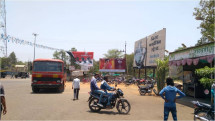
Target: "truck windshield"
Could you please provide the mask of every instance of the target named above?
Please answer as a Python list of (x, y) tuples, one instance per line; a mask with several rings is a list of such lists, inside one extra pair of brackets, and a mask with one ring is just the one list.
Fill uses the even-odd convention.
[(41, 62), (34, 62), (33, 69), (34, 72), (62, 72), (62, 63), (58, 62), (45, 62), (39, 61)]

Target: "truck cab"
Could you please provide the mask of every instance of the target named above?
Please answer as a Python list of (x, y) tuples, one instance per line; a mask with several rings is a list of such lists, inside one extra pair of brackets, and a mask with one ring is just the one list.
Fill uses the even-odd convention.
[(40, 90), (41, 89), (47, 89), (54, 88), (58, 90), (59, 92), (63, 92), (65, 87), (66, 79), (66, 73), (64, 67), (64, 63), (62, 60), (54, 59), (37, 59), (35, 60), (34, 60), (32, 68), (32, 80), (31, 87), (32, 85), (32, 90), (34, 93), (38, 93)]

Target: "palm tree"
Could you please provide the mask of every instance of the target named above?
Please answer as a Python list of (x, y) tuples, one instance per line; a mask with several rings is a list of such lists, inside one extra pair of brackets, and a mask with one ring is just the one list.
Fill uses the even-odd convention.
[(165, 84), (165, 79), (169, 69), (168, 65), (169, 67), (168, 63), (169, 61), (167, 56), (166, 58), (162, 59), (158, 59), (156, 60), (157, 66), (156, 73), (157, 87), (158, 92), (159, 92), (164, 88)]

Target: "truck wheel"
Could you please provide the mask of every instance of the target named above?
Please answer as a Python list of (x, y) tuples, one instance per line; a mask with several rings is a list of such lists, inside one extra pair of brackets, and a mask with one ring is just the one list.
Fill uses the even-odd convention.
[(37, 93), (41, 90), (39, 88), (32, 88), (33, 93)]
[(63, 85), (58, 88), (58, 92), (60, 93), (64, 92), (65, 86), (63, 82)]

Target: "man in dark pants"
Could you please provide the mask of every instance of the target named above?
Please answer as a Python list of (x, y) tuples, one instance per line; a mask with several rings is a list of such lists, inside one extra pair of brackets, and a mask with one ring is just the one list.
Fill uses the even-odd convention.
[[(166, 80), (167, 86), (160, 91), (159, 95), (165, 100), (164, 107), (164, 121), (167, 121), (168, 119), (169, 113), (171, 110), (172, 116), (174, 121), (177, 121), (177, 118), (176, 103), (175, 104), (176, 100), (177, 99), (181, 98), (185, 96), (186, 95), (174, 86), (174, 83), (172, 78), (167, 78)], [(180, 96), (176, 96), (177, 94), (178, 92)], [(165, 93), (165, 97), (164, 95)]]
[(73, 81), (72, 86), (72, 90), (74, 87), (74, 99), (72, 100), (78, 100), (78, 98), (80, 87), (80, 79), (78, 79), (77, 75), (76, 77)]

